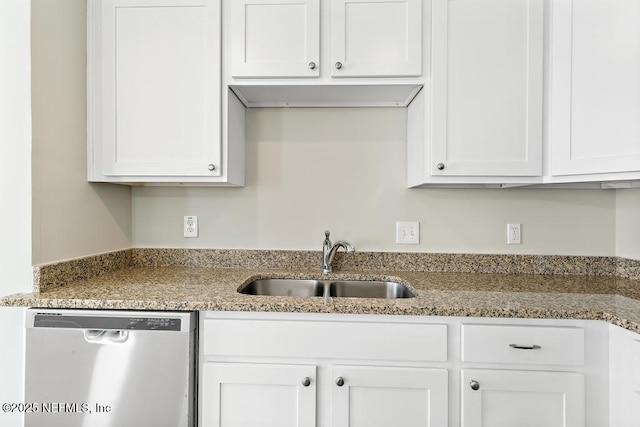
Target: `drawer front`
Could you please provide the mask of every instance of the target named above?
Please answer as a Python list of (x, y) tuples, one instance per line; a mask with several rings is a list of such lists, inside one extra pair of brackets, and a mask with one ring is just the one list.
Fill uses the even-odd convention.
[(226, 319), (205, 319), (201, 330), (203, 354), (207, 356), (278, 357), (335, 358), (344, 359), (418, 361), (447, 361), (447, 324), (437, 324), (364, 322), (316, 321), (250, 320)]
[(462, 324), (462, 362), (502, 363), (545, 365), (567, 365), (580, 366), (584, 365), (585, 343), (585, 333), (583, 328), (565, 327), (513, 326), (491, 325), (472, 325)]

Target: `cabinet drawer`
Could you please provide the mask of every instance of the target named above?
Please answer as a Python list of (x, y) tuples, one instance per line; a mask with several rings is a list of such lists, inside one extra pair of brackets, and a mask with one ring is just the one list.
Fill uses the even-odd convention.
[(496, 325), (468, 325), (462, 324), (462, 350), (461, 358), (465, 362), (503, 363), (549, 365), (571, 365), (580, 366), (584, 364), (585, 342), (584, 329), (569, 327), (508, 326)]
[(221, 319), (205, 319), (201, 330), (203, 354), (207, 356), (279, 357), (335, 358), (346, 359), (373, 360), (427, 361), (447, 361), (447, 325), (439, 324), (366, 322), (257, 320)]

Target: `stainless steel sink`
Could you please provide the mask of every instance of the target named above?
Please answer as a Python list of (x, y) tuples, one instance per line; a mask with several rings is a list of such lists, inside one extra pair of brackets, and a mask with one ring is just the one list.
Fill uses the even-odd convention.
[(324, 292), (324, 283), (316, 280), (290, 279), (259, 279), (250, 283), (238, 291), (242, 294), (276, 296), (297, 296), (302, 297), (319, 296), (323, 296)]
[(357, 281), (338, 281), (330, 283), (330, 295), (334, 297), (347, 297), (370, 298), (383, 298), (387, 299), (406, 298), (411, 298), (415, 296), (407, 287), (399, 283), (383, 281)]
[(343, 297), (372, 298), (394, 299), (399, 298), (410, 298), (415, 297), (414, 293), (404, 285), (396, 282), (369, 280), (317, 280), (272, 278), (274, 279), (260, 279), (251, 282), (237, 291), (243, 294), (267, 296), (287, 296), (310, 297), (316, 296)]

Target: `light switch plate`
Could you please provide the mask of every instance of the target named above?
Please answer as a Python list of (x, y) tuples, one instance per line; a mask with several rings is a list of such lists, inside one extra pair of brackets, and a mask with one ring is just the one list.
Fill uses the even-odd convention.
[(398, 221), (396, 224), (396, 243), (401, 244), (420, 244), (420, 226), (419, 222), (409, 222)]

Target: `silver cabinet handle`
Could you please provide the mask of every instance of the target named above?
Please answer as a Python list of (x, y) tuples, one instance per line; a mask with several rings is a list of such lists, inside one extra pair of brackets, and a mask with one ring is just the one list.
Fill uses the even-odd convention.
[(336, 380), (336, 385), (340, 387), (342, 387), (344, 384), (344, 379), (342, 377), (338, 377)]
[(509, 344), (509, 347), (514, 349), (529, 350), (537, 350), (541, 349), (541, 346), (537, 345), (523, 345), (513, 344)]
[(308, 387), (311, 383), (311, 381), (309, 377), (305, 377), (304, 379), (303, 377), (302, 384), (304, 387)]
[(210, 171), (214, 171), (215, 169), (215, 165), (213, 164), (209, 164), (208, 166), (208, 170)]
[(339, 70), (340, 69), (342, 68), (343, 64), (340, 62), (336, 62), (335, 64), (335, 68)]
[(480, 385), (478, 381), (474, 380), (471, 380), (470, 383), (470, 388), (475, 391), (476, 391), (480, 389)]
[(309, 69), (314, 70), (316, 67), (317, 66), (315, 62), (312, 61), (311, 63), (310, 61), (308, 65)]
[(437, 169), (439, 170), (443, 170), (445, 169), (445, 165), (442, 163), (438, 163), (436, 166)]

